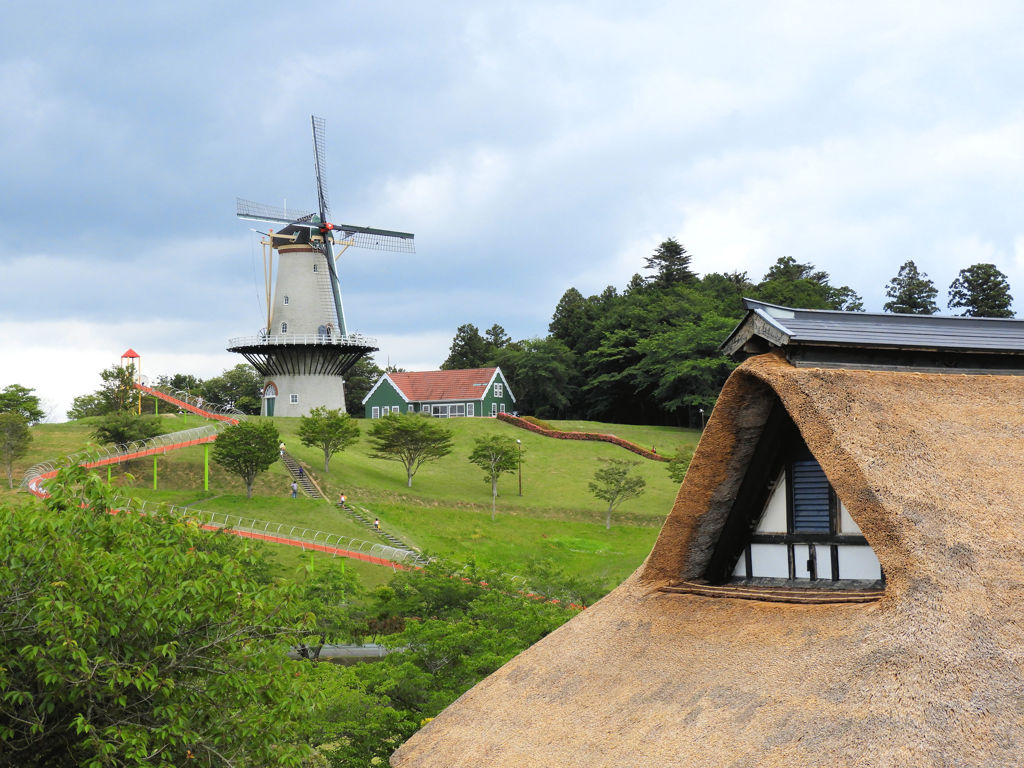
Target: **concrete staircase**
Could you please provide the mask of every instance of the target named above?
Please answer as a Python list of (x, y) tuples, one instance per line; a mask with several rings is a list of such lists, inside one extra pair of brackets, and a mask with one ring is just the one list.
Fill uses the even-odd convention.
[(356, 522), (387, 542), (391, 546), (417, 553), (414, 559), (417, 565), (427, 565), (428, 559), (420, 555), (415, 548), (394, 535), (383, 530), (374, 530), (373, 525), (374, 516), (368, 509), (349, 503), (343, 505), (337, 502), (336, 506), (344, 511)]
[(300, 488), (309, 498), (320, 499), (324, 497), (319, 487), (305, 471), (300, 472), (300, 465), (286, 450), (282, 454), (282, 461), (289, 472)]

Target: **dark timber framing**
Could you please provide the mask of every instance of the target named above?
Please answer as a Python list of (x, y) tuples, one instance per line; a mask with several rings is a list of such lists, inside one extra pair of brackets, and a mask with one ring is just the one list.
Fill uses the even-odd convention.
[[(797, 558), (805, 555), (797, 549), (806, 546), (807, 568), (811, 578), (800, 582), (820, 586), (824, 580), (836, 588), (842, 588), (846, 579), (842, 579), (839, 567), (839, 544), (867, 546), (868, 542), (862, 535), (843, 534), (840, 530), (840, 503), (829, 483), (828, 516), (828, 532), (799, 532), (794, 522), (794, 502), (793, 461), (807, 457), (812, 458), (793, 422), (777, 399), (768, 416), (705, 573), (705, 580), (712, 585), (730, 582), (739, 557), (744, 557), (748, 578), (753, 569), (750, 544), (781, 544), (787, 547), (789, 581), (797, 581)], [(757, 529), (775, 485), (775, 481), (785, 470), (787, 497), (786, 501), (787, 533), (758, 533)], [(829, 546), (829, 559), (827, 563), (817, 562), (817, 545)]]

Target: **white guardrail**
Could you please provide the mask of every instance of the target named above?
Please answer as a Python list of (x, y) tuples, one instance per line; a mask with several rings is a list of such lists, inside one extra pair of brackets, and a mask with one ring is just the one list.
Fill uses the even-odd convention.
[(356, 333), (340, 336), (325, 334), (289, 334), (263, 335), (237, 337), (228, 339), (229, 348), (249, 346), (298, 345), (354, 346), (376, 346), (378, 342), (375, 338)]
[[(126, 508), (130, 506), (144, 514), (159, 511), (182, 515), (210, 527), (223, 528), (260, 537), (275, 537), (294, 546), (310, 545), (348, 551), (401, 564), (416, 564), (421, 556), (414, 551), (286, 523), (278, 523), (224, 513), (201, 510), (150, 501), (141, 501), (122, 496), (115, 500)], [(59, 460), (40, 462), (26, 472), (21, 485), (37, 496), (45, 496), (44, 481), (54, 475), (59, 467), (68, 464), (79, 464), (90, 466), (114, 463), (141, 454), (151, 454), (195, 444), (199, 441), (208, 442), (228, 426), (226, 421), (158, 436), (144, 440), (116, 446), (91, 446)]]

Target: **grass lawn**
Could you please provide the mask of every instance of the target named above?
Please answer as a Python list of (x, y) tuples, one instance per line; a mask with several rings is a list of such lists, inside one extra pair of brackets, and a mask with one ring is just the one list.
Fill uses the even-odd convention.
[[(340, 492), (381, 519), (383, 528), (429, 553), (464, 562), (471, 558), (512, 573), (528, 573), (532, 562), (545, 559), (572, 575), (614, 584), (633, 571), (649, 551), (678, 490), (663, 462), (643, 459), (612, 444), (551, 439), (492, 419), (454, 419), (443, 422), (453, 432), (453, 453), (421, 468), (408, 489), (403, 465), (369, 457), (368, 420), (358, 420), (363, 432), (359, 442), (332, 458), (330, 470), (324, 474), (322, 452), (301, 445), (296, 435), (299, 420), (280, 418), (274, 420), (290, 453), (302, 462), (328, 495), (329, 501), (287, 498), (290, 479), (280, 462), (257, 477), (252, 500), (246, 499), (243, 482), (211, 462), (209, 491), (203, 489), (203, 448), (193, 446), (158, 458), (158, 490), (152, 490), (153, 461), (146, 459), (133, 462), (128, 479), (120, 466), (113, 470), (114, 479), (131, 493), (143, 498), (274, 522), (287, 523), (372, 541), (374, 535), (331, 504)], [(636, 471), (648, 481), (645, 494), (616, 510), (610, 532), (603, 527), (605, 503), (593, 497), (587, 486), (602, 457), (637, 461)], [(522, 496), (518, 496), (518, 474), (503, 475), (499, 482), (497, 520), (490, 520), (490, 487), (482, 472), (467, 461), (476, 438), (496, 433), (522, 441)], [(699, 437), (698, 431), (675, 428), (562, 421), (550, 423), (558, 429), (609, 433), (668, 454), (681, 445), (693, 446)], [(33, 428), (34, 443), (21, 468), (80, 449), (91, 440), (92, 419), (62, 424), (44, 424)], [(326, 556), (282, 546), (264, 545), (283, 576)], [(388, 569), (348, 560), (345, 566), (354, 568), (368, 585), (384, 582), (390, 575)], [(193, 428), (204, 422), (196, 417), (164, 416), (168, 430)]]

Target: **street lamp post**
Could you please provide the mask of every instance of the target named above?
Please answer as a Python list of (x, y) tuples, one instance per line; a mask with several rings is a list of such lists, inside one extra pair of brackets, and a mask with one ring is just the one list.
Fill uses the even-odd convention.
[(521, 440), (517, 438), (516, 442), (518, 451), (518, 468), (519, 496), (522, 496), (522, 482), (521, 459)]
[(703, 431), (705, 426), (705, 412), (703, 408), (700, 408), (699, 410), (701, 417), (701, 431)]

